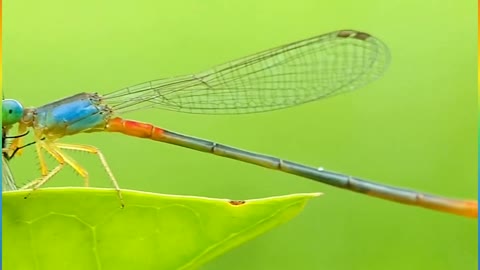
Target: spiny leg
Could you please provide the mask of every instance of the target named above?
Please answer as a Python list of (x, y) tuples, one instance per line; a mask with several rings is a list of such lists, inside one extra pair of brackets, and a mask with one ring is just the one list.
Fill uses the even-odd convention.
[[(37, 155), (40, 165), (41, 174), (42, 176), (46, 176), (48, 173), (48, 168), (42, 151), (42, 147), (44, 143), (38, 143), (37, 141), (36, 145), (36, 149)], [(64, 162), (64, 160), (56, 153), (48, 150), (48, 148), (44, 148), (60, 163), (58, 164), (63, 164)]]
[(63, 167), (64, 161), (59, 155), (54, 152), (48, 151), (48, 149), (45, 149), (58, 161), (59, 165), (52, 171), (56, 171), (53, 174), (48, 170), (42, 150), (43, 143), (39, 143), (38, 140), (36, 144), (36, 149), (37, 155), (40, 165), (41, 177), (38, 178), (26, 184), (19, 189), (26, 189), (34, 187), (36, 189), (38, 188), (37, 184), (40, 182), (45, 183)]
[[(67, 155), (63, 153), (56, 147), (55, 148), (55, 143), (48, 141), (36, 140), (36, 146), (37, 154), (40, 164), (42, 177), (35, 180), (21, 188), (24, 189), (33, 187), (33, 191), (37, 189), (44, 184), (62, 169), (65, 164), (66, 163), (70, 165), (84, 178), (85, 186), (89, 186), (88, 176), (88, 172), (75, 162), (72, 158)], [(50, 173), (47, 167), (43, 154), (42, 149), (46, 151), (56, 159), (59, 164)]]
[(57, 143), (46, 141), (42, 143), (42, 147), (48, 151), (50, 153), (55, 156), (56, 154), (59, 158), (60, 159), (56, 159), (61, 163), (66, 163), (72, 167), (84, 180), (84, 184), (87, 188), (89, 185), (89, 175), (87, 171), (76, 161), (71, 157), (65, 153), (60, 150)]
[[(89, 186), (88, 172), (77, 162), (65, 153), (63, 153), (60, 149), (78, 150), (90, 153), (97, 154), (110, 177), (117, 191), (122, 207), (125, 205), (118, 184), (106, 162), (106, 159), (100, 151), (94, 147), (90, 146), (58, 143), (46, 140), (37, 140), (37, 152), (40, 162), (43, 177), (35, 180), (28, 184), (27, 187), (34, 187), (34, 190), (47, 182), (50, 178), (61, 170), (66, 162), (69, 165), (84, 178), (85, 186)], [(42, 153), (40, 149), (45, 149), (50, 154), (60, 163), (56, 168), (49, 173)]]
[[(93, 154), (96, 154), (99, 158), (105, 170), (109, 176), (116, 190), (121, 202), (123, 208), (124, 204), (123, 197), (122, 197), (119, 185), (110, 168), (104, 156), (98, 148), (92, 146), (86, 145), (73, 144), (55, 143), (55, 146), (61, 149), (75, 150), (82, 151)], [(76, 170), (77, 170), (76, 165), (75, 165), (68, 163)], [(65, 158), (66, 162), (70, 162)]]
[(60, 163), (51, 171), (46, 175), (34, 180), (20, 188), (23, 189), (28, 189), (32, 188), (32, 192), (31, 190), (25, 197), (26, 198), (28, 198), (31, 194), (33, 192), (43, 185), (55, 175), (63, 168), (64, 164), (65, 163)]
[[(44, 141), (36, 140), (36, 146), (37, 156), (39, 160), (41, 173), (42, 176), (21, 187), (21, 189), (27, 189), (32, 188), (32, 191), (24, 198), (28, 198), (32, 192), (36, 190), (43, 185), (62, 169), (65, 163), (65, 161), (61, 155), (52, 149), (45, 145)], [(42, 150), (42, 148), (44, 149), (57, 160), (58, 164), (50, 173), (46, 164)]]

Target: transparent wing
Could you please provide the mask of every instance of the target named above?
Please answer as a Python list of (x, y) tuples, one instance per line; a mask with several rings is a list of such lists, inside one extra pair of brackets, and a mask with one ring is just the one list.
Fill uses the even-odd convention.
[(8, 162), (5, 157), (2, 156), (2, 191), (7, 191), (16, 190), (17, 188), (11, 171), (9, 166)]
[(390, 56), (388, 48), (379, 40), (365, 33), (352, 30), (342, 30), (314, 37), (265, 51), (218, 66), (210, 70), (196, 74), (147, 82), (119, 90), (103, 96), (103, 100), (112, 107), (115, 112), (119, 113), (145, 107), (152, 107), (190, 113), (219, 114), (232, 114), (260, 112), (284, 108), (354, 90), (380, 77), (387, 68)]
[(13, 175), (11, 171), (6, 156), (5, 158), (5, 154), (3, 151), (7, 147), (6, 143), (7, 135), (7, 127), (2, 127), (2, 186), (2, 191), (8, 191), (15, 190), (17, 189)]

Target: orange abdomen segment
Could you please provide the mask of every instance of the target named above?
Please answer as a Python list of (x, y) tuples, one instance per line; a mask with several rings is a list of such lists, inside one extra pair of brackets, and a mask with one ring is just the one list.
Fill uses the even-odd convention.
[(134, 121), (122, 119), (123, 118), (115, 117), (117, 118), (110, 119), (107, 124), (106, 130), (112, 132), (118, 132), (126, 135), (143, 138), (146, 138), (158, 141), (163, 141), (163, 136), (164, 130), (147, 123), (145, 123)]

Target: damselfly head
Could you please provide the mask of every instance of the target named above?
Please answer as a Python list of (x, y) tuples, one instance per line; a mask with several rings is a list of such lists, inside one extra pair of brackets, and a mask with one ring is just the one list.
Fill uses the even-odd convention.
[(16, 100), (10, 99), (6, 99), (2, 101), (2, 126), (9, 126), (19, 122), (21, 119), (24, 113), (24, 109), (20, 102)]

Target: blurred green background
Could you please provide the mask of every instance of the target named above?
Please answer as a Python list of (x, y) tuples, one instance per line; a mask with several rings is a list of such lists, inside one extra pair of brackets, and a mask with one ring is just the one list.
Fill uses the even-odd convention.
[[(124, 117), (153, 123), (172, 130), (279, 157), (382, 182), (455, 197), (477, 198), (476, 82), (477, 48), (476, 1), (362, 1), (324, 1), (308, 0), (286, 1), (195, 1), (191, 0), (171, 1), (67, 1), (55, 0), (33, 1), (4, 1), (4, 87), (5, 97), (19, 99), (26, 106), (37, 106), (82, 91), (109, 92), (144, 81), (201, 71), (217, 64), (289, 42), (340, 29), (351, 28), (368, 32), (383, 40), (393, 52), (391, 66), (382, 79), (356, 92), (286, 110), (262, 114), (235, 116), (200, 116), (157, 110), (136, 111)], [(165, 193), (244, 199), (299, 192), (325, 192), (324, 196), (313, 201), (299, 217), (206, 265), (204, 269), (477, 269), (477, 221), (379, 200), (274, 171), (169, 145), (115, 134), (99, 134), (74, 135), (61, 141), (95, 145), (103, 151), (123, 188)], [(38, 176), (38, 162), (32, 147), (11, 163), (17, 181), (22, 184)], [(72, 153), (90, 171), (92, 185), (110, 187), (109, 180), (96, 156), (80, 153)], [(51, 181), (51, 186), (82, 185), (82, 179), (68, 167)]]

